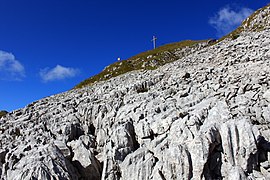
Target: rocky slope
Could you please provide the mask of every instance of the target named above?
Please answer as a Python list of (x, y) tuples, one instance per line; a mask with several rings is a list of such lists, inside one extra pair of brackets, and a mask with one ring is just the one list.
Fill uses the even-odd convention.
[(126, 60), (116, 62), (104, 68), (104, 70), (98, 74), (87, 79), (75, 86), (75, 88), (80, 88), (91, 85), (98, 82), (107, 80), (125, 73), (136, 70), (153, 70), (168, 63), (172, 62), (184, 57), (212, 44), (216, 41), (214, 40), (203, 40), (197, 41), (191, 40), (181, 41), (182, 42), (173, 43), (158, 47), (158, 48), (141, 53)]
[[(212, 46), (203, 48), (174, 62), (151, 71), (133, 71), (103, 82), (96, 83), (91, 86), (48, 97), (33, 103), (24, 108), (8, 114), (0, 119), (0, 172), (2, 180), (35, 179), (117, 179), (125, 180), (150, 179), (154, 180), (179, 179), (270, 179), (270, 81), (270, 30), (269, 23), (257, 31), (244, 30), (239, 33), (239, 37), (231, 39), (225, 39)], [(261, 12), (255, 14), (252, 21), (260, 25)], [(270, 7), (259, 10), (265, 12), (264, 19), (269, 19)]]

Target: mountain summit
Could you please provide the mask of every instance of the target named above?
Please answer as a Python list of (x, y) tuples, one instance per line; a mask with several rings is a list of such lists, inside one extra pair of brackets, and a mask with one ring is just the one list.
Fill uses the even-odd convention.
[(11, 112), (2, 117), (0, 121), (0, 174), (2, 180), (37, 179), (90, 179), (129, 180), (210, 179), (270, 179), (270, 160), (268, 155), (270, 151), (270, 67), (270, 30), (269, 26), (270, 6), (266, 6), (253, 14), (236, 30), (215, 43), (187, 41), (176, 46), (171, 45), (149, 52), (144, 53), (105, 68), (104, 72), (83, 83), (73, 90), (36, 101), (22, 109)]

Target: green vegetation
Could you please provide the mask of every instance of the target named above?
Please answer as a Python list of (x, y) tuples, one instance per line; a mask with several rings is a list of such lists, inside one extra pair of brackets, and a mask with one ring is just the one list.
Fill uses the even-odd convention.
[(138, 70), (152, 70), (157, 68), (167, 63), (172, 62), (180, 58), (180, 57), (175, 55), (174, 52), (183, 48), (187, 47), (191, 47), (196, 45), (200, 43), (206, 42), (209, 40), (203, 40), (195, 41), (191, 40), (187, 40), (185, 41), (173, 43), (158, 47), (158, 48), (144, 52), (141, 53), (130, 58), (129, 59), (118, 62), (116, 62), (108, 66), (100, 73), (94, 76), (89, 78), (78, 84), (75, 88), (80, 88), (91, 85), (94, 83), (101, 81), (104, 81), (109, 79), (131, 71)]
[(0, 118), (4, 116), (9, 112), (6, 111), (0, 111)]
[(245, 29), (241, 26), (239, 27), (238, 28), (227, 35), (226, 35), (219, 39), (216, 43), (223, 41), (225, 39), (229, 38), (233, 40), (238, 38), (240, 35), (240, 33)]
[(141, 53), (137, 55), (130, 58), (128, 59), (138, 59), (138, 58), (142, 59), (146, 59), (148, 56), (153, 55), (160, 55), (165, 52), (167, 51), (171, 52), (176, 50), (179, 49), (186, 47), (190, 47), (197, 44), (204, 42), (207, 42), (207, 40), (193, 41), (195, 40), (187, 40), (183, 41), (174, 43), (166, 44), (168, 45), (161, 46), (155, 49)]

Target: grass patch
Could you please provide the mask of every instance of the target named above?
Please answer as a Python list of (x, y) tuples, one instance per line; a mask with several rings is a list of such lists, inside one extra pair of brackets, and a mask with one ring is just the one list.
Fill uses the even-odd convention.
[(6, 111), (0, 111), (0, 118), (5, 116), (8, 112)]
[(178, 49), (181, 49), (185, 47), (190, 47), (199, 43), (206, 42), (208, 41), (206, 40), (195, 41), (193, 40), (187, 40), (183, 41), (174, 43), (167, 44), (163, 46), (158, 47), (158, 48), (141, 53), (130, 58), (128, 59), (136, 59), (141, 58), (139, 59), (144, 59), (151, 55), (155, 55), (162, 54), (162, 52), (170, 51), (168, 52), (174, 51)]

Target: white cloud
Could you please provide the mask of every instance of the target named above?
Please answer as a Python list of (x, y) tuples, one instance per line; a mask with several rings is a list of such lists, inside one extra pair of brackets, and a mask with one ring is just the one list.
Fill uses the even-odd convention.
[(57, 65), (57, 66), (51, 69), (47, 68), (40, 70), (40, 73), (39, 73), (43, 81), (45, 82), (58, 80), (62, 80), (68, 78), (70, 78), (76, 76), (79, 72), (79, 70), (77, 69), (66, 67), (60, 66), (62, 65)]
[(25, 71), (24, 67), (19, 61), (15, 59), (15, 56), (11, 53), (10, 53), (3, 51), (0, 50), (0, 80), (22, 80), (23, 77), (25, 77)]
[(213, 26), (217, 31), (217, 36), (220, 36), (218, 37), (225, 35), (229, 33), (239, 26), (242, 22), (244, 20), (253, 13), (253, 10), (248, 8), (239, 8), (235, 10), (230, 7), (231, 6), (227, 6), (223, 8), (222, 8), (217, 14), (209, 19), (209, 24)]

